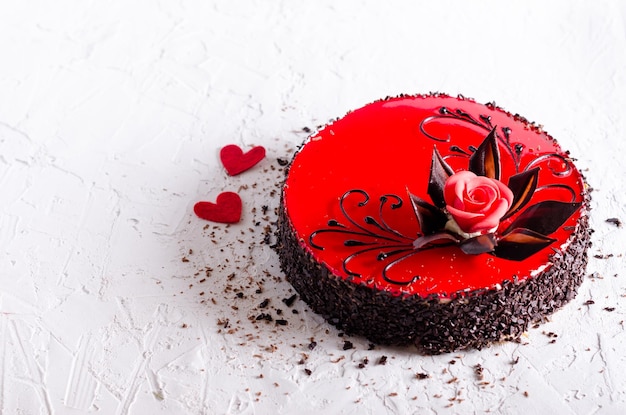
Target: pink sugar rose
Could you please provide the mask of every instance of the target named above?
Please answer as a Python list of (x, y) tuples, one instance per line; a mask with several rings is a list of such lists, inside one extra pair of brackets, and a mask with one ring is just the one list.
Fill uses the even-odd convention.
[(447, 210), (462, 231), (469, 233), (485, 233), (492, 232), (498, 227), (500, 219), (506, 214), (513, 200), (513, 193), (507, 186), (498, 180), (483, 176), (479, 176), (469, 171), (461, 171), (454, 174), (447, 179), (444, 188), (444, 198)]

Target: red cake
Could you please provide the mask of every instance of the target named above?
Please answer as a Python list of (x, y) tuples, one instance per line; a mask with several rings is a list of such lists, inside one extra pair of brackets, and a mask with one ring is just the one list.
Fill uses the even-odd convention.
[(433, 94), (424, 96), (403, 96), (376, 101), (335, 121), (310, 136), (291, 161), (283, 187), (278, 227), (280, 262), (288, 280), (313, 310), (344, 331), (363, 335), (375, 343), (401, 345), (413, 343), (425, 353), (440, 353), (471, 347), (479, 348), (500, 340), (517, 339), (531, 323), (538, 322), (573, 298), (585, 272), (590, 235), (588, 224), (589, 200), (585, 180), (558, 143), (538, 126), (491, 104), (483, 105), (466, 98)]

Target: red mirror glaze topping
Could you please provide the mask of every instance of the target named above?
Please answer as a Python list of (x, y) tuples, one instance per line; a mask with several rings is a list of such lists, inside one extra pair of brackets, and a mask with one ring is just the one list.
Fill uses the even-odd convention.
[[(579, 219), (585, 192), (585, 181), (568, 156), (551, 137), (521, 117), (512, 115), (492, 105), (482, 105), (471, 100), (440, 95), (392, 98), (370, 104), (332, 123), (313, 135), (296, 155), (290, 167), (283, 194), (286, 213), (300, 241), (312, 256), (338, 277), (396, 294), (451, 297), (499, 287), (506, 280), (525, 280), (550, 267), (551, 254), (566, 247)], [(470, 235), (451, 230), (443, 190), (445, 180), (462, 171), (470, 171), (489, 180), (471, 178), (470, 185), (496, 180), (512, 189), (513, 199), (500, 184), (490, 186), (505, 193), (508, 212), (487, 222), (498, 227)], [(481, 204), (491, 191), (488, 187), (476, 190), (473, 196)]]

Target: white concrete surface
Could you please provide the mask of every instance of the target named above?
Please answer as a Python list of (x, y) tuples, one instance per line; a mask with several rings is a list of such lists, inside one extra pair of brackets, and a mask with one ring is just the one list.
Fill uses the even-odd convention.
[[(171, 1), (5, 1), (0, 10), (0, 414), (483, 414), (620, 414), (626, 412), (625, 260), (626, 230), (604, 221), (614, 217), (626, 222), (626, 139), (626, 3), (617, 0), (581, 1), (474, 2), (245, 0)], [(365, 339), (349, 338), (355, 348), (343, 351), (344, 338), (298, 300), (291, 309), (280, 301), (292, 294), (277, 265), (277, 256), (263, 240), (278, 203), (277, 186), (282, 176), (277, 158), (288, 158), (313, 127), (382, 96), (431, 91), (464, 94), (482, 102), (491, 101), (540, 123), (570, 151), (593, 187), (593, 257), (578, 297), (543, 326), (528, 331), (521, 344), (508, 343), (481, 350), (431, 357), (418, 356), (409, 350), (378, 347), (370, 351)], [(193, 216), (194, 202), (214, 199), (222, 191), (238, 191), (245, 205), (241, 223), (229, 226), (209, 224)], [(232, 142), (246, 148), (263, 144), (268, 157), (252, 169), (234, 178), (226, 175), (218, 159), (219, 148)], [(275, 319), (280, 308), (287, 325), (254, 321), (265, 298)]]

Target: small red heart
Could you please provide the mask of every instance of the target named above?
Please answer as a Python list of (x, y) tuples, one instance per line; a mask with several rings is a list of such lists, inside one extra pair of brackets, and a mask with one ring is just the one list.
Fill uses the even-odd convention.
[(195, 204), (194, 209), (195, 214), (202, 219), (220, 223), (236, 223), (240, 221), (242, 208), (242, 201), (238, 194), (233, 192), (224, 192), (219, 194), (215, 203), (202, 201)]
[(222, 148), (220, 152), (220, 158), (227, 172), (231, 176), (235, 176), (249, 169), (262, 160), (265, 156), (265, 148), (261, 146), (254, 147), (245, 153), (242, 150), (239, 146), (232, 144)]

